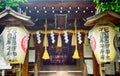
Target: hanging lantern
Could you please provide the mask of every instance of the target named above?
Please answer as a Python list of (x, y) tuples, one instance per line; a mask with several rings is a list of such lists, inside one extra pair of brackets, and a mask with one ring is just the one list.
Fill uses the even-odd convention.
[(28, 40), (29, 33), (27, 32), (23, 26), (6, 26), (3, 32), (2, 32), (4, 43), (4, 53), (5, 59), (6, 59), (10, 62), (8, 63), (14, 64), (19, 63), (23, 63), (24, 61), (27, 50)]
[(99, 23), (95, 25), (97, 26), (93, 27), (93, 28), (89, 33), (90, 42), (92, 49), (99, 64), (103, 63), (112, 62), (114, 59), (116, 55), (116, 50), (114, 46), (114, 38), (116, 34), (116, 32), (113, 28), (112, 26), (115, 26), (113, 24), (109, 22), (104, 22), (106, 23)]
[(58, 36), (57, 47), (62, 47), (62, 42), (60, 34)]

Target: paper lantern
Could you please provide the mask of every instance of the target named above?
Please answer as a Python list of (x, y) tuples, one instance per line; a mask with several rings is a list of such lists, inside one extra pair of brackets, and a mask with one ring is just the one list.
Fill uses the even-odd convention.
[(19, 63), (23, 63), (24, 61), (27, 50), (28, 40), (29, 33), (27, 32), (23, 26), (6, 26), (2, 33), (4, 42), (4, 57), (10, 62), (8, 63), (14, 64)]
[(116, 34), (116, 32), (111, 25), (114, 25), (110, 23), (105, 23), (105, 25), (103, 24), (99, 24), (101, 25), (97, 24), (89, 33), (90, 43), (93, 51), (97, 60), (99, 64), (103, 63), (112, 62), (114, 59), (116, 55), (116, 50), (114, 46), (114, 38)]

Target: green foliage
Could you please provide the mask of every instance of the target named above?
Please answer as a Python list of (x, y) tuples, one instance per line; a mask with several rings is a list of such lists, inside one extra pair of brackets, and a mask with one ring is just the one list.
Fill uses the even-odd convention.
[(10, 7), (14, 7), (19, 6), (19, 3), (24, 3), (29, 1), (27, 0), (0, 0), (0, 8)]
[(120, 31), (120, 27), (119, 26), (115, 26), (114, 28), (118, 33)]
[(114, 0), (106, 2), (100, 2), (100, 0), (93, 0), (93, 2), (94, 2), (98, 5), (96, 6), (98, 11), (99, 12), (103, 12), (107, 10), (110, 10), (120, 13), (120, 0)]
[[(120, 13), (120, 0), (113, 0), (104, 2), (100, 2), (100, 0), (94, 0), (92, 1), (96, 3), (96, 6), (98, 13), (103, 12), (107, 10), (111, 10), (116, 12), (119, 13)], [(115, 25), (114, 29), (119, 32), (120, 32), (120, 24), (116, 26)]]
[(99, 3), (99, 0), (93, 0), (93, 2), (98, 3)]

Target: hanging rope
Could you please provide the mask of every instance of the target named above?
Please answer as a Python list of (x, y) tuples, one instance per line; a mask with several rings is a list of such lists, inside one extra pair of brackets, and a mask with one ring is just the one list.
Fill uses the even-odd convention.
[(30, 38), (29, 47), (34, 47), (34, 43), (33, 34), (31, 34)]
[(85, 32), (84, 43), (86, 46), (90, 44), (89, 43), (87, 32), (86, 34)]
[(48, 47), (48, 41), (47, 34), (45, 34), (44, 39), (43, 45), (44, 47)]
[(79, 55), (77, 48), (77, 31), (76, 22), (76, 18), (74, 22), (75, 30), (75, 35), (74, 40), (75, 38), (74, 42), (75, 40), (75, 49), (74, 53), (72, 57), (74, 59), (79, 59), (80, 58)]
[(72, 40), (71, 45), (74, 46), (76, 45), (75, 38), (75, 34), (73, 32), (72, 36)]
[(47, 49), (47, 48), (46, 46), (43, 54), (43, 57), (41, 57), (45, 60), (50, 59)]
[(45, 28), (45, 33), (43, 45), (45, 48), (43, 55), (43, 57), (42, 58), (46, 60), (46, 59), (50, 59), (47, 49), (48, 45), (47, 32), (47, 20), (45, 20), (45, 26), (44, 24)]
[(62, 47), (62, 40), (60, 34), (60, 32), (58, 36), (57, 47)]

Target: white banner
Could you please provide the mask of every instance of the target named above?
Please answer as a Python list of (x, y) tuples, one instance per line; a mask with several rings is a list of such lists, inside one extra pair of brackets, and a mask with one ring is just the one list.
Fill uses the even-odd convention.
[(14, 64), (19, 63), (23, 63), (24, 61), (27, 49), (28, 41), (28, 37), (29, 33), (27, 32), (23, 26), (6, 26), (2, 33), (4, 42), (4, 54), (5, 58), (10, 62), (8, 63)]

